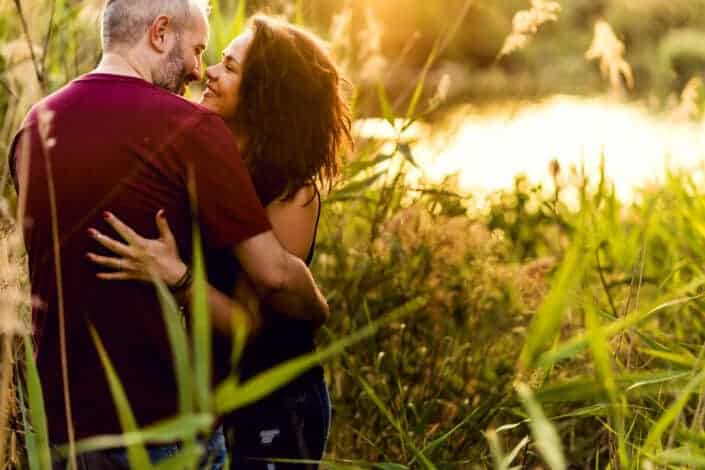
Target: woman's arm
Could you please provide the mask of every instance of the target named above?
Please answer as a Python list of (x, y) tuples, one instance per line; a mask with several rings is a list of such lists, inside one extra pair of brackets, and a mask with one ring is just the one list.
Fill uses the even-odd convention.
[[(313, 186), (304, 186), (289, 200), (277, 200), (269, 204), (266, 208), (275, 235), (286, 250), (303, 260), (307, 257), (314, 239), (320, 203)], [(259, 309), (259, 299), (250, 280), (243, 274), (237, 281), (235, 297), (250, 308)], [(318, 327), (325, 322), (327, 318), (318, 318), (311, 316), (293, 316), (293, 318), (313, 321)], [(292, 315), (290, 311), (282, 311), (284, 315)]]
[[(116, 270), (112, 272), (96, 274), (99, 278), (107, 280), (139, 280), (151, 283), (154, 278), (162, 279), (169, 287), (178, 284), (188, 268), (179, 255), (175, 240), (163, 212), (159, 211), (155, 217), (160, 237), (154, 240), (143, 238), (113, 214), (106, 212), (106, 220), (127, 243), (122, 243), (91, 228), (90, 233), (99, 243), (120, 257), (108, 257), (88, 252), (87, 257), (95, 263)], [(320, 202), (312, 186), (304, 186), (290, 200), (278, 200), (268, 205), (267, 210), (275, 234), (285, 249), (304, 260), (309, 252), (314, 238)], [(237, 282), (234, 299), (208, 285), (208, 300), (213, 327), (222, 334), (232, 334), (232, 316), (238, 312), (245, 316), (251, 334), (256, 332), (261, 326), (259, 299), (249, 279), (243, 275)], [(316, 327), (323, 324), (327, 318), (307, 316), (295, 318), (313, 321)], [(179, 300), (184, 304), (190, 301), (190, 288), (181, 293)]]
[[(156, 214), (156, 223), (161, 237), (155, 240), (143, 238), (113, 214), (108, 212), (105, 216), (106, 220), (127, 243), (121, 242), (111, 238), (94, 229), (89, 229), (90, 235), (103, 246), (120, 257), (108, 257), (88, 252), (87, 257), (96, 264), (114, 269), (115, 271), (98, 273), (97, 277), (106, 280), (138, 280), (151, 283), (155, 278), (163, 280), (167, 286), (172, 287), (178, 284), (188, 270), (188, 266), (180, 258), (175, 240), (162, 211)], [(250, 299), (233, 299), (209, 285), (207, 295), (211, 319), (214, 329), (222, 334), (231, 335), (233, 331), (233, 315), (240, 315), (248, 325), (250, 334), (256, 333), (261, 325), (257, 304), (253, 304)], [(191, 288), (188, 286), (176, 293), (177, 299), (183, 306), (190, 303)]]

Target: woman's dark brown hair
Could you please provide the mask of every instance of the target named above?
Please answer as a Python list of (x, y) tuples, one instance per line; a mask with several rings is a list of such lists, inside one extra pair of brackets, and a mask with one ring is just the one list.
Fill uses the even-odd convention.
[(253, 36), (242, 66), (239, 102), (233, 120), (236, 131), (244, 136), (244, 154), (259, 194), (265, 204), (279, 198), (290, 199), (302, 186), (310, 184), (318, 190), (322, 184), (331, 184), (339, 170), (338, 154), (345, 145), (351, 144), (351, 113), (344, 94), (344, 87), (347, 83), (340, 73), (323, 43), (309, 32), (268, 16), (259, 14), (251, 19), (250, 26)]

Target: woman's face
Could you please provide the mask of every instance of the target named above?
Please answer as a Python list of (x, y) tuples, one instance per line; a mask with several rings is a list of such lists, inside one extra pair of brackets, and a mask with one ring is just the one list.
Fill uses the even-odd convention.
[(252, 32), (247, 31), (234, 39), (223, 52), (221, 61), (207, 68), (206, 73), (207, 80), (206, 87), (201, 99), (201, 104), (211, 110), (217, 113), (227, 120), (233, 117), (238, 104), (242, 67), (248, 49), (253, 39)]

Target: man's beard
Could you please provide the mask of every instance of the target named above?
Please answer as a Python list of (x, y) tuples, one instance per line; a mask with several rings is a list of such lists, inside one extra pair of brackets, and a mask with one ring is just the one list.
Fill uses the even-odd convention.
[(184, 66), (184, 59), (181, 53), (182, 49), (180, 40), (178, 39), (168, 54), (154, 78), (154, 85), (158, 86), (171, 92), (182, 96), (185, 91), (186, 85), (187, 73)]

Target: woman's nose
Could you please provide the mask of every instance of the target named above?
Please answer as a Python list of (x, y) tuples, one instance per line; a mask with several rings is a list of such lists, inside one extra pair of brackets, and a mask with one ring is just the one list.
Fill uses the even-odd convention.
[(217, 79), (216, 70), (216, 65), (213, 65), (206, 68), (206, 75), (207, 79), (213, 81)]

